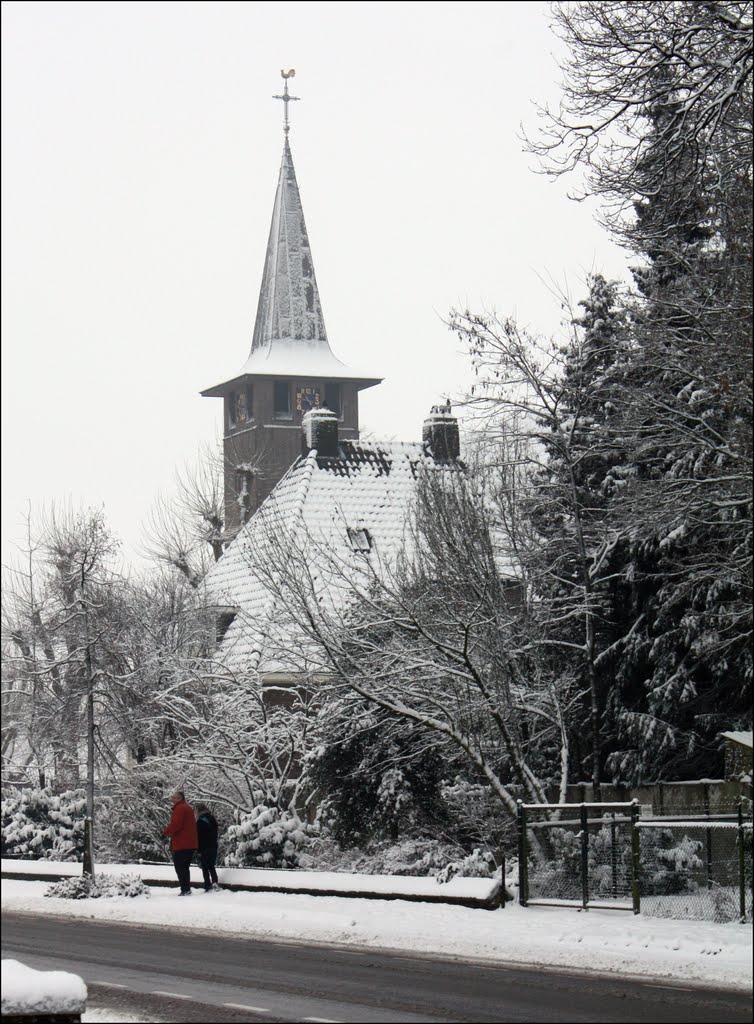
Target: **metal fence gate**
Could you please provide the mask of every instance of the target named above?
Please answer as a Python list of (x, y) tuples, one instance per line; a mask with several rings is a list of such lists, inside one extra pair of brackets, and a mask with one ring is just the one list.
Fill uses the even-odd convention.
[(552, 905), (624, 910), (655, 916), (720, 921), (752, 921), (752, 823), (740, 804), (734, 813), (698, 816), (642, 818), (637, 800), (630, 803), (518, 804), (519, 898), (521, 905)]
[(737, 815), (722, 815), (715, 819), (648, 819), (636, 823), (640, 836), (640, 882), (641, 912), (650, 916), (719, 921), (752, 921), (752, 827), (750, 821), (745, 821), (740, 807)]
[(557, 905), (612, 909), (639, 912), (639, 833), (634, 827), (639, 818), (638, 803), (525, 804), (518, 802), (519, 867), (519, 898), (521, 905)]

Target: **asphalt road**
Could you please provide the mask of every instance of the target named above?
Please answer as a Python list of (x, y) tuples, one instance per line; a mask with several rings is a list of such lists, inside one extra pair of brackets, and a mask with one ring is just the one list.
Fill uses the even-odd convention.
[(501, 967), (449, 959), (189, 933), (114, 923), (27, 914), (3, 914), (2, 954), (38, 968), (70, 970), (82, 976), (91, 990), (89, 1005), (146, 1014), (157, 1020), (186, 1022), (273, 1021), (396, 1022), (643, 1022), (750, 1022), (753, 1004), (749, 996), (687, 986), (519, 967)]

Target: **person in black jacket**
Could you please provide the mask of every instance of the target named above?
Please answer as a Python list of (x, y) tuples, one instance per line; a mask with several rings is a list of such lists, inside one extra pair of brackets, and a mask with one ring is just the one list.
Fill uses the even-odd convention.
[(202, 803), (195, 803), (195, 810), (198, 841), (198, 850), (204, 881), (204, 891), (220, 890), (216, 868), (216, 864), (218, 849), (218, 823), (206, 804)]

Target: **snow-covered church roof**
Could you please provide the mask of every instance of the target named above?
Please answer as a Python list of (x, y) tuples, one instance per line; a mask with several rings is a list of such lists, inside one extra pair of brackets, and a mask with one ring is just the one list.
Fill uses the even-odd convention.
[[(407, 537), (408, 516), (416, 490), (417, 477), (422, 468), (457, 473), (461, 464), (454, 460), (435, 460), (424, 443), (363, 443), (344, 440), (339, 443), (336, 457), (322, 457), (313, 449), (298, 459), (210, 571), (205, 582), (209, 604), (237, 611), (220, 645), (220, 658), (232, 670), (248, 672), (301, 672), (312, 668), (303, 664), (295, 628), (282, 610), (275, 584), (274, 552), (269, 547), (270, 530), (278, 538), (295, 539), (297, 550), (302, 551), (301, 538), (305, 538), (308, 577), (324, 601), (348, 600), (352, 593), (343, 582), (350, 572), (363, 577), (365, 569), (383, 572), (393, 564)], [(337, 564), (345, 575), (333, 580), (332, 566)], [(275, 550), (279, 558), (285, 543)]]

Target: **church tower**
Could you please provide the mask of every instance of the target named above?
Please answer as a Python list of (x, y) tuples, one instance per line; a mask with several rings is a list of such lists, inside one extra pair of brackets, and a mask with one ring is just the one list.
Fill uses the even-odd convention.
[(281, 73), (285, 81), (284, 94), (274, 98), (284, 100), (284, 144), (250, 354), (242, 367), (233, 377), (201, 392), (202, 396), (223, 398), (224, 489), (226, 535), (231, 538), (259, 507), (301, 452), (301, 419), (311, 408), (326, 407), (338, 416), (340, 438), (355, 440), (359, 437), (358, 392), (379, 383), (381, 378), (358, 376), (334, 356), (328, 341), (289, 140), (288, 104), (299, 97), (290, 96), (287, 79), (294, 76), (293, 70)]

